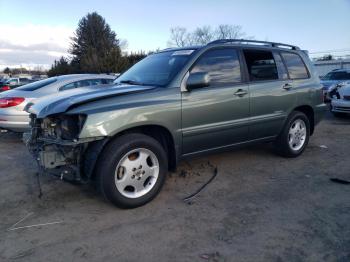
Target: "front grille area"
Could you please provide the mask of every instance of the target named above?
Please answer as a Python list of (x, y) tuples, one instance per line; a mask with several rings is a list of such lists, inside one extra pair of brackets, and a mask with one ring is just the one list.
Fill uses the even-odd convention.
[(344, 100), (349, 100), (350, 102), (350, 95), (345, 95), (343, 96)]

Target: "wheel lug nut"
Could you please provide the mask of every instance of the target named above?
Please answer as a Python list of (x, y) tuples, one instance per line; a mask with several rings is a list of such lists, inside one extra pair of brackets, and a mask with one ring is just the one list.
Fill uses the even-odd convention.
[(137, 180), (140, 180), (141, 178), (142, 177), (138, 177)]
[(145, 174), (145, 171), (143, 169), (142, 174)]
[(133, 176), (130, 178), (134, 179), (135, 177), (135, 175), (131, 175)]
[(136, 168), (133, 168), (132, 171), (136, 171)]
[(141, 166), (140, 164), (139, 169), (142, 169), (142, 165)]

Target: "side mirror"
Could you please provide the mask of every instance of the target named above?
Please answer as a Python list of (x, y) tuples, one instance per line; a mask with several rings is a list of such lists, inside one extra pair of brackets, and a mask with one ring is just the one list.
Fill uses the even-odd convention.
[(208, 73), (206, 72), (196, 72), (198, 73), (194, 73), (190, 74), (187, 80), (186, 85), (187, 90), (190, 91), (194, 89), (205, 87), (208, 87), (210, 84), (210, 78)]

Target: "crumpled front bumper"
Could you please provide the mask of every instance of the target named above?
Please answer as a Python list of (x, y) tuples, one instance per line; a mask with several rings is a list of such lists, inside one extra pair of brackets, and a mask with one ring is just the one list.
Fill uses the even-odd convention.
[(350, 100), (338, 99), (332, 99), (331, 104), (331, 109), (333, 112), (342, 113), (349, 113), (350, 115)]

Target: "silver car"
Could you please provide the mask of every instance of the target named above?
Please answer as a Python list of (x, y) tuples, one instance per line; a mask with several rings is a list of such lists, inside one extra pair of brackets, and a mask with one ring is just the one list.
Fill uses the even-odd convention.
[(349, 80), (350, 82), (350, 69), (336, 69), (328, 73), (323, 77), (321, 79), (321, 83), (323, 86), (324, 93), (325, 97), (325, 101), (330, 101), (328, 95), (329, 89), (331, 89), (340, 83)]
[(329, 97), (331, 100), (331, 112), (336, 116), (340, 115), (345, 113), (350, 114), (350, 81), (345, 81), (345, 82), (338, 84), (335, 86), (330, 88), (329, 93)]
[(116, 76), (92, 74), (77, 74), (75, 75), (66, 75), (49, 78), (25, 85), (15, 89), (4, 92), (0, 94), (0, 128), (18, 132), (25, 132), (29, 127), (29, 114), (22, 109), (31, 101), (37, 98), (81, 87), (100, 85), (104, 86), (112, 83)]

